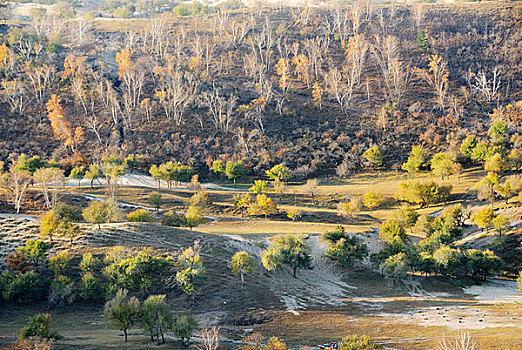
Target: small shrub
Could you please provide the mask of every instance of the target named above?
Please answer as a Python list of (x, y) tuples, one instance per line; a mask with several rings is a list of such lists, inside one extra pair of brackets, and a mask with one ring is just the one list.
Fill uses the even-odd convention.
[(49, 294), (49, 303), (54, 306), (62, 306), (66, 304), (72, 304), (75, 298), (74, 291), (74, 282), (69, 277), (61, 275), (62, 276), (58, 276), (53, 280)]
[(79, 287), (79, 297), (81, 300), (94, 302), (95, 301), (102, 300), (104, 297), (104, 288), (96, 277), (90, 272), (86, 272), (82, 277)]
[(34, 271), (27, 271), (29, 272), (17, 274), (4, 288), (3, 297), (8, 301), (12, 301), (27, 304), (41, 299), (43, 295), (43, 287), (39, 275)]
[(151, 213), (145, 209), (138, 209), (128, 214), (127, 218), (129, 222), (152, 222), (154, 221), (153, 217)]
[(183, 345), (187, 345), (189, 341), (192, 337), (194, 333), (198, 326), (197, 322), (192, 314), (188, 312), (184, 312), (176, 317), (174, 323), (172, 330), (176, 337), (181, 341)]
[(52, 339), (57, 340), (63, 337), (57, 332), (52, 330), (52, 319), (50, 314), (37, 314), (36, 316), (28, 318), (27, 325), (20, 331), (19, 335), (19, 339), (22, 340), (26, 339), (30, 337), (39, 337), (45, 339)]
[(178, 227), (182, 227), (188, 225), (184, 216), (180, 214), (177, 214), (171, 211), (170, 211), (166, 213), (165, 213), (162, 220), (162, 225), (167, 226)]
[(95, 271), (101, 263), (100, 259), (96, 258), (90, 253), (87, 253), (83, 255), (82, 260), (79, 265), (79, 268), (84, 272), (91, 272), (91, 273)]
[(55, 275), (56, 276), (63, 274), (67, 269), (69, 263), (71, 259), (71, 257), (67, 251), (63, 251), (49, 258), (49, 268)]

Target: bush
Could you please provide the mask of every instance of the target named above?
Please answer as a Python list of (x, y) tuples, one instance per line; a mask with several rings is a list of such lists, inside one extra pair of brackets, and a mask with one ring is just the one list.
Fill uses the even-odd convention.
[(175, 319), (172, 330), (176, 337), (181, 341), (183, 345), (187, 345), (189, 341), (192, 337), (194, 333), (198, 326), (197, 322), (192, 314), (188, 312), (184, 312), (177, 316)]
[(88, 301), (92, 302), (104, 299), (104, 288), (96, 277), (90, 272), (86, 272), (82, 277), (79, 287), (79, 298), (84, 301)]
[(37, 314), (36, 316), (28, 318), (27, 325), (20, 331), (19, 336), (20, 340), (26, 339), (30, 337), (39, 337), (45, 339), (52, 339), (57, 340), (63, 337), (57, 332), (52, 330), (52, 319), (50, 314)]
[(115, 262), (104, 270), (104, 274), (110, 279), (119, 285), (126, 288), (138, 288), (142, 290), (148, 290), (154, 287), (156, 283), (161, 277), (162, 273), (169, 267), (170, 263), (168, 259), (151, 255), (148, 251), (142, 250), (134, 257), (132, 257)]
[(67, 269), (69, 263), (71, 259), (71, 257), (67, 251), (63, 251), (49, 258), (49, 268), (55, 275), (56, 276), (63, 274)]
[(212, 204), (212, 201), (206, 192), (202, 190), (201, 190), (195, 194), (191, 197), (190, 198), (187, 203), (189, 207), (196, 207), (202, 210), (206, 208), (207, 206)]
[(4, 300), (13, 301), (27, 304), (41, 299), (43, 295), (43, 286), (39, 275), (34, 271), (28, 271), (28, 272), (15, 275), (14, 278), (5, 285), (3, 293)]
[(162, 225), (167, 226), (177, 227), (181, 227), (186, 226), (187, 222), (186, 221), (185, 216), (181, 215), (182, 214), (177, 214), (171, 211), (170, 211), (166, 213), (165, 213), (162, 220)]
[(382, 346), (371, 342), (371, 339), (367, 336), (361, 336), (353, 335), (351, 336), (344, 337), (338, 345), (338, 350), (375, 350), (382, 349)]
[(32, 264), (37, 265), (45, 259), (45, 253), (50, 249), (50, 245), (45, 242), (41, 240), (33, 240), (31, 239), (26, 241), (25, 246), (19, 247), (17, 250), (18, 252), (23, 254), (30, 260)]
[(57, 277), (53, 280), (49, 294), (49, 303), (54, 306), (62, 306), (66, 304), (72, 304), (75, 298), (74, 291), (74, 282), (69, 277), (61, 275)]
[(129, 222), (152, 222), (154, 221), (153, 217), (151, 213), (145, 209), (138, 209), (128, 214), (127, 218)]
[(96, 258), (90, 253), (87, 253), (83, 255), (82, 260), (79, 265), (79, 268), (84, 272), (94, 272), (94, 271), (101, 263), (100, 259)]
[(82, 214), (85, 220), (93, 224), (97, 224), (100, 230), (100, 224), (109, 222), (114, 219), (116, 215), (114, 206), (110, 203), (94, 200), (89, 203), (88, 207), (83, 210)]

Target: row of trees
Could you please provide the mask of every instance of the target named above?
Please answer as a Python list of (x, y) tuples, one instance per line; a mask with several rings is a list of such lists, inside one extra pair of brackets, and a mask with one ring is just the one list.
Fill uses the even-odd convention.
[[(383, 222), (380, 228), (380, 238), (386, 246), (379, 252), (371, 255), (371, 260), (375, 266), (380, 268), (387, 276), (395, 280), (405, 277), (408, 271), (429, 274), (435, 273), (445, 275), (456, 275), (460, 272), (467, 276), (470, 272), (473, 278), (484, 279), (491, 274), (499, 272), (503, 265), (502, 260), (489, 250), (482, 251), (473, 249), (461, 249), (454, 247), (453, 243), (461, 237), (465, 214), (461, 205), (454, 205), (446, 208), (439, 217), (421, 216), (411, 209), (404, 208), (397, 212), (396, 218)], [(417, 244), (409, 244), (406, 235), (407, 228), (426, 237)], [(480, 210), (473, 217), (474, 221), (481, 222), (484, 210)]]

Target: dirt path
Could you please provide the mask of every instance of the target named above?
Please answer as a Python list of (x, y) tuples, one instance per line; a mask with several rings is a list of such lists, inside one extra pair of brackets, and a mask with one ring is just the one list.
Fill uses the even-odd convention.
[[(270, 286), (273, 293), (279, 297), (281, 301), (286, 305), (287, 309), (294, 312), (299, 309), (304, 309), (309, 305), (315, 304), (332, 305), (340, 305), (344, 303), (346, 297), (355, 287), (349, 285), (342, 280), (342, 274), (331, 262), (327, 261), (323, 254), (325, 247), (320, 244), (317, 236), (312, 236), (306, 241), (311, 247), (311, 253), (313, 260), (312, 264), (314, 268), (311, 270), (303, 270), (298, 271), (297, 278), (293, 278), (292, 273), (288, 268), (283, 271), (277, 271)], [(284, 278), (281, 274), (285, 274)]]

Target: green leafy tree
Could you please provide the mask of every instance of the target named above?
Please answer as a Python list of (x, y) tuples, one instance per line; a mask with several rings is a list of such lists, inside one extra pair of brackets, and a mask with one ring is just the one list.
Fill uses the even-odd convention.
[(419, 214), (413, 209), (406, 207), (402, 207), (394, 212), (394, 217), (400, 224), (402, 226), (406, 228), (411, 228), (415, 226), (419, 217)]
[(310, 253), (310, 247), (304, 243), (303, 239), (294, 234), (289, 234), (287, 235), (278, 235), (273, 237), (271, 245), (272, 246), (280, 251), (281, 262), (290, 266), (293, 270), (293, 275), (296, 279), (297, 269), (312, 269), (312, 259)]
[(225, 161), (217, 159), (219, 160), (214, 160), (212, 163), (211, 170), (216, 174), (225, 173), (226, 167)]
[(226, 164), (225, 173), (228, 178), (233, 180), (234, 186), (236, 183), (236, 179), (243, 177), (246, 173), (246, 169), (242, 161), (240, 160), (238, 161), (228, 161)]
[(50, 257), (49, 258), (49, 268), (54, 274), (56, 276), (60, 275), (66, 272), (69, 265), (69, 263), (72, 258), (70, 254), (66, 251), (62, 251)]
[(173, 323), (173, 316), (166, 301), (165, 302), (166, 295), (151, 295), (144, 301), (142, 310), (141, 319), (145, 330), (151, 337), (151, 341), (154, 341), (155, 337), (158, 345), (165, 343), (164, 333), (169, 331), (172, 327)]
[(423, 147), (420, 145), (414, 145), (412, 149), (406, 162), (402, 164), (401, 168), (406, 171), (410, 173), (418, 172), (423, 165), (426, 161), (426, 156)]
[(433, 174), (440, 175), (442, 179), (456, 173), (459, 168), (458, 164), (454, 160), (454, 156), (451, 154), (446, 152), (444, 153), (439, 153), (433, 156), (430, 162)]
[(261, 194), (266, 191), (267, 187), (268, 189), (268, 184), (266, 181), (262, 180), (255, 180), (254, 184), (253, 184), (249, 190), (249, 192), (256, 194)]
[(509, 129), (507, 124), (504, 120), (498, 119), (493, 122), (493, 123), (488, 131), (488, 135), (489, 135), (493, 144), (499, 146), (504, 147), (509, 140)]
[(104, 269), (104, 273), (111, 281), (124, 288), (138, 288), (144, 291), (151, 290), (157, 285), (157, 281), (162, 277), (164, 273), (170, 265), (170, 261), (164, 258), (152, 255), (149, 250), (143, 249), (136, 256), (130, 257), (115, 261), (110, 265)]
[(148, 210), (141, 208), (132, 212), (127, 215), (127, 220), (130, 222), (152, 222), (155, 220), (154, 219), (151, 213)]
[(351, 268), (356, 261), (362, 261), (368, 254), (368, 249), (365, 243), (362, 243), (358, 237), (354, 236), (350, 236), (347, 234), (342, 226), (337, 226), (334, 232), (325, 233), (322, 237), (329, 244), (329, 248), (324, 251), (325, 256), (337, 262), (344, 267)]
[(197, 207), (193, 206), (190, 206), (185, 214), (186, 223), (188, 227), (190, 227), (191, 231), (194, 227), (200, 226), (199, 225), (204, 222), (204, 218), (201, 214), (201, 210)]
[(42, 240), (34, 240), (30, 239), (26, 241), (25, 246), (22, 246), (17, 249), (17, 252), (24, 254), (31, 263), (36, 266), (37, 265), (45, 260), (45, 256), (46, 252), (50, 249), (50, 245)]
[(48, 314), (38, 314), (32, 317), (28, 318), (26, 326), (21, 330), (17, 339), (22, 340), (27, 339), (31, 337), (36, 337), (46, 339), (58, 340), (62, 338), (60, 334), (52, 329), (52, 320), (51, 315), (47, 313)]
[(116, 213), (113, 204), (96, 200), (92, 200), (87, 207), (83, 210), (82, 215), (86, 221), (97, 225), (99, 230), (101, 228), (101, 224), (110, 222), (116, 218)]
[(380, 266), (380, 268), (384, 273), (386, 277), (392, 279), (394, 283), (398, 280), (405, 278), (407, 275), (408, 267), (408, 263), (407, 258), (405, 253), (398, 253), (387, 258)]
[(484, 280), (492, 274), (497, 273), (502, 269), (503, 265), (502, 260), (491, 251), (489, 250), (482, 251), (474, 249), (469, 249), (466, 253), (468, 265), (468, 269), (472, 272), (472, 277), (476, 279), (480, 279)]
[(86, 176), (86, 172), (85, 167), (81, 166), (80, 166), (72, 169), (70, 174), (69, 177), (69, 178), (73, 179), (78, 180), (78, 186), (82, 185), (81, 184), (81, 180)]
[(290, 177), (290, 171), (283, 162), (279, 164), (274, 166), (270, 169), (265, 171), (266, 176), (271, 180), (275, 181), (277, 179), (283, 182), (287, 181)]
[(435, 262), (438, 272), (445, 275), (455, 275), (460, 262), (461, 255), (461, 251), (458, 249), (454, 249), (446, 245), (441, 245), (433, 254), (433, 258)]
[(500, 235), (498, 236), (502, 236), (502, 234), (508, 230), (509, 226), (509, 219), (504, 215), (498, 215), (493, 219), (492, 223), (494, 230)]
[(475, 148), (477, 145), (477, 139), (476, 135), (468, 135), (463, 141), (460, 147), (460, 153), (468, 159), (471, 159)]
[(95, 180), (96, 180), (104, 176), (100, 166), (94, 163), (89, 166), (89, 170), (85, 172), (85, 178), (89, 179), (91, 188), (93, 188), (94, 179)]
[(178, 258), (178, 262), (181, 268), (181, 270), (176, 273), (176, 280), (182, 291), (192, 299), (199, 293), (206, 277), (206, 270), (203, 265), (203, 261), (200, 254), (201, 249), (199, 245), (199, 241), (196, 241), (193, 247), (186, 248)]
[(399, 200), (405, 201), (411, 203), (420, 203), (422, 208), (431, 205), (429, 204), (445, 201), (449, 196), (452, 189), (452, 185), (439, 185), (432, 181), (421, 182), (421, 181), (408, 180), (399, 184), (399, 188), (394, 197)]
[(82, 276), (79, 286), (79, 298), (84, 301), (91, 302), (95, 302), (103, 299), (104, 295), (104, 290), (103, 286), (97, 278), (90, 272), (85, 272)]
[(274, 271), (282, 267), (283, 263), (283, 257), (280, 249), (272, 245), (270, 245), (267, 249), (261, 252), (261, 261), (264, 268), (268, 271)]
[(148, 202), (156, 208), (156, 212), (157, 210), (158, 212), (161, 207), (163, 201), (162, 200), (162, 195), (158, 192), (154, 191), (150, 193), (147, 199)]
[(172, 329), (174, 334), (181, 342), (183, 346), (187, 346), (190, 340), (194, 334), (198, 326), (197, 322), (192, 314), (188, 312), (184, 312), (176, 316)]
[(427, 31), (423, 29), (422, 29), (418, 31), (416, 40), (416, 44), (418, 49), (424, 52), (428, 51), (429, 47), (430, 47), (428, 37)]
[(505, 157), (504, 157), (499, 153), (495, 153), (495, 154), (488, 156), (485, 161), (484, 166), (484, 170), (490, 172), (495, 172), (499, 173), (507, 169), (508, 167)]
[(29, 304), (42, 299), (44, 290), (44, 285), (38, 273), (32, 270), (23, 273), (19, 273), (14, 276), (14, 278), (8, 280), (5, 286), (2, 294), (4, 299), (7, 301), (13, 301), (18, 303)]
[(487, 142), (485, 141), (479, 141), (473, 149), (471, 156), (471, 159), (476, 162), (484, 162), (488, 156), (489, 155), (491, 154), (491, 150)]
[(381, 149), (376, 145), (374, 145), (374, 146), (370, 148), (363, 153), (363, 157), (374, 166), (379, 167), (383, 165), (383, 157)]
[(130, 154), (124, 159), (123, 163), (124, 167), (130, 169), (131, 171), (136, 170), (143, 168), (146, 164), (145, 156), (137, 154)]
[(128, 297), (128, 291), (124, 289), (119, 289), (114, 298), (110, 300), (105, 304), (104, 311), (104, 322), (114, 329), (117, 330), (123, 331), (125, 343), (128, 341), (128, 337), (127, 333), (129, 329), (133, 327), (138, 320), (141, 312), (141, 308), (139, 300), (135, 297)]
[(158, 181), (158, 188), (162, 187), (161, 186), (161, 180), (163, 179), (163, 175), (160, 169), (157, 165), (152, 165), (149, 170), (150, 175), (157, 181)]
[(492, 207), (487, 207), (482, 209), (481, 209), (476, 212), (472, 215), (471, 219), (474, 224), (478, 227), (482, 229), (488, 229), (493, 226), (494, 219), (496, 218), (496, 215)]
[(391, 243), (393, 241), (397, 238), (400, 238), (401, 240), (405, 240), (406, 236), (404, 228), (399, 221), (391, 219), (393, 220), (386, 220), (381, 224), (380, 231), (379, 235), (380, 239), (387, 243)]
[(88, 272), (94, 272), (101, 264), (101, 260), (93, 256), (92, 253), (86, 252), (88, 253), (83, 254), (82, 259), (79, 265), (80, 270), (85, 273)]
[(240, 275), (241, 279), (242, 286), (244, 282), (244, 274), (253, 274), (255, 270), (255, 265), (254, 258), (244, 251), (236, 252), (233, 257), (232, 255), (230, 266), (234, 275)]
[(499, 184), (499, 175), (493, 172), (488, 172), (486, 176), (482, 180), (476, 184), (473, 188), (477, 190), (477, 198), (480, 200), (488, 200), (491, 202), (495, 201), (496, 194), (495, 190)]
[(272, 199), (267, 196), (263, 194), (256, 195), (256, 201), (252, 203), (249, 207), (249, 213), (252, 215), (258, 215), (262, 213), (267, 220), (269, 214), (270, 215), (277, 213), (277, 208), (276, 204), (272, 200)]

